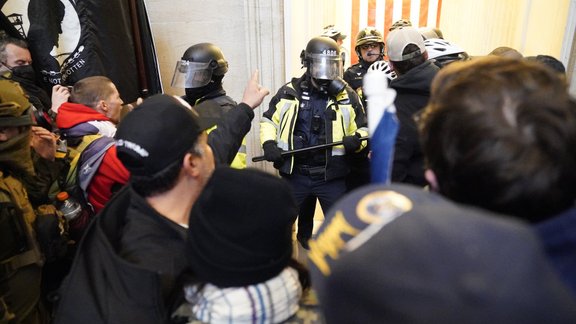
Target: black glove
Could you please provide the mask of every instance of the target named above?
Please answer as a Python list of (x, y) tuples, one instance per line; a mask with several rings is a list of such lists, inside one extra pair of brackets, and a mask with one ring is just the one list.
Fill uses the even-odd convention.
[(342, 141), (345, 149), (346, 153), (350, 154), (356, 151), (360, 148), (361, 144), (360, 136), (357, 132), (355, 135), (347, 136), (343, 137)]
[(276, 142), (272, 140), (271, 140), (264, 142), (263, 147), (264, 153), (264, 157), (266, 161), (274, 162), (275, 164), (283, 162), (283, 158), (281, 154), (283, 150), (278, 147)]

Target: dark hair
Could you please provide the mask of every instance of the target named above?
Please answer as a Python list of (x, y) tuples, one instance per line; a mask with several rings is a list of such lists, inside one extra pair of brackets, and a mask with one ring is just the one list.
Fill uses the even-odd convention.
[(93, 108), (97, 105), (98, 101), (106, 99), (114, 93), (112, 88), (113, 82), (108, 78), (104, 76), (91, 76), (80, 80), (74, 84), (70, 96), (69, 101), (73, 103), (78, 103)]
[(27, 42), (24, 40), (16, 38), (9, 36), (2, 36), (4, 37), (0, 37), (0, 62), (4, 64), (6, 63), (7, 56), (6, 49), (7, 45), (11, 44), (21, 48), (27, 49), (29, 48)]
[(430, 101), (420, 117), (421, 141), (428, 168), (436, 174), (439, 190), (444, 195), (458, 202), (479, 206), (497, 212), (513, 215), (535, 223), (575, 205), (576, 192), (576, 104), (569, 96), (565, 82), (549, 69), (532, 62), (491, 56), (476, 60), (451, 64), (439, 72), (432, 85)]
[(139, 194), (144, 197), (148, 197), (165, 192), (171, 189), (176, 185), (182, 166), (182, 161), (185, 155), (189, 153), (198, 156), (205, 154), (199, 147), (196, 142), (192, 148), (180, 156), (165, 168), (157, 173), (150, 175), (145, 175), (139, 176), (132, 174), (130, 179), (133, 189)]
[[(392, 66), (395, 71), (399, 76), (406, 73), (410, 70), (424, 63), (427, 59), (427, 55), (424, 53), (416, 56), (410, 59), (403, 61), (392, 61)], [(408, 44), (404, 49), (402, 55), (406, 55), (421, 50), (418, 46), (414, 44)]]
[(565, 67), (563, 63), (557, 59), (551, 56), (547, 55), (536, 55), (538, 56), (534, 56), (526, 57), (527, 60), (539, 62), (554, 70), (556, 72), (565, 76), (566, 72), (566, 71)]
[(502, 46), (503, 47), (498, 47), (491, 51), (488, 55), (490, 55), (504, 57), (516, 59), (519, 59), (523, 57), (523, 55), (515, 49), (510, 47)]

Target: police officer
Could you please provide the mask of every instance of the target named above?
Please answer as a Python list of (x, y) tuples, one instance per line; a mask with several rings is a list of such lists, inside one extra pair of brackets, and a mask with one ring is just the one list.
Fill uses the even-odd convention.
[[(200, 109), (206, 109), (200, 113), (204, 116), (209, 116), (215, 120), (216, 126), (208, 130), (208, 133), (212, 132), (215, 128), (222, 125), (224, 115), (238, 104), (231, 97), (227, 96), (222, 84), (223, 79), (228, 70), (228, 63), (219, 47), (210, 43), (199, 43), (188, 48), (184, 53), (181, 60), (177, 62), (176, 68), (172, 82), (172, 87), (178, 87), (185, 88), (186, 95), (182, 98), (192, 106), (196, 106)], [(231, 166), (235, 168), (246, 168), (246, 141), (244, 137), (241, 146), (231, 162)], [(204, 102), (211, 104), (208, 105), (197, 106)]]
[[(357, 92), (365, 106), (367, 106), (362, 90), (362, 86), (363, 78), (372, 64), (383, 59), (384, 53), (384, 44), (382, 35), (378, 30), (373, 27), (366, 27), (357, 34), (355, 50), (359, 59), (358, 63), (353, 65), (344, 72), (344, 80)], [(346, 179), (348, 190), (352, 190), (370, 182), (370, 167), (368, 157), (369, 147), (361, 152), (348, 156), (349, 164), (351, 168), (351, 172)]]
[[(357, 95), (341, 78), (341, 57), (339, 47), (335, 41), (326, 37), (316, 37), (311, 39), (301, 54), (301, 60), (306, 71), (300, 78), (295, 78), (280, 88), (269, 104), (269, 108), (263, 115), (260, 125), (260, 133), (265, 159), (274, 163), (281, 175), (291, 183), (298, 206), (309, 196), (317, 197), (325, 214), (332, 204), (346, 192), (345, 177), (349, 170), (345, 156), (361, 149), (367, 144), (359, 138), (367, 135), (366, 118), (363, 107)], [(298, 219), (298, 239), (305, 249), (312, 232), (313, 218)], [(316, 150), (283, 158), (282, 151), (297, 149), (343, 140), (343, 144), (320, 150)]]
[(359, 63), (353, 65), (346, 70), (344, 74), (344, 79), (362, 98), (362, 82), (363, 78), (371, 64), (375, 62), (383, 59), (384, 53), (384, 44), (382, 35), (378, 30), (373, 27), (366, 27), (358, 33), (356, 40), (355, 50), (359, 60)]

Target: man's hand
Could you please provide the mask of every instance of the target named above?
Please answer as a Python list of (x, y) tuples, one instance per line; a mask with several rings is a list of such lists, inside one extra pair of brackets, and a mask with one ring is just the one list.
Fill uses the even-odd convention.
[(278, 147), (276, 142), (272, 140), (268, 140), (270, 141), (266, 141), (263, 145), (264, 155), (265, 160), (272, 162), (274, 162), (274, 166), (275, 168), (279, 168), (283, 162), (284, 160), (281, 154), (282, 154), (282, 150)]
[(271, 92), (267, 88), (263, 87), (259, 84), (259, 74), (258, 70), (255, 70), (244, 91), (242, 102), (249, 106), (253, 109), (257, 108), (262, 102), (265, 96), (266, 96)]
[(357, 132), (355, 135), (347, 136), (343, 137), (343, 140), (342, 140), (346, 153), (352, 153), (359, 149), (361, 145), (360, 135)]
[(49, 131), (44, 128), (36, 126), (32, 126), (31, 129), (32, 134), (31, 143), (31, 147), (43, 158), (47, 160), (53, 161), (55, 157), (57, 146), (57, 138), (55, 134)]
[(52, 101), (51, 109), (54, 113), (58, 113), (59, 108), (63, 103), (67, 102), (70, 96), (70, 92), (68, 88), (68, 87), (60, 85), (57, 85), (53, 86), (52, 90), (51, 103)]

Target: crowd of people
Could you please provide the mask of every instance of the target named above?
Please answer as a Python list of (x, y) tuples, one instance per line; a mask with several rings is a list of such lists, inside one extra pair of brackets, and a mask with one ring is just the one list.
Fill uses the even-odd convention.
[[(343, 68), (347, 57), (341, 41), (347, 37), (333, 24), (308, 41), (300, 56), (304, 72), (277, 89), (259, 120), (263, 157), (279, 171), (275, 175), (247, 167), (246, 140), (255, 112), (270, 91), (260, 84), (257, 70), (246, 84), (240, 103), (228, 96), (222, 84), (229, 64), (219, 46), (204, 42), (189, 47), (177, 62), (171, 86), (185, 89), (183, 97), (158, 94), (126, 106), (113, 81), (105, 76), (89, 76), (69, 86), (55, 85), (50, 94), (36, 84), (27, 42), (4, 35), (0, 41), (0, 323), (429, 323), (573, 323), (576, 319), (576, 102), (568, 93), (564, 64), (548, 54), (525, 57), (513, 48), (499, 47), (481, 57), (472, 57), (434, 28), (417, 28), (405, 19), (392, 24), (386, 38), (374, 26), (361, 29), (355, 39), (356, 64)], [(370, 184), (370, 147), (366, 112), (371, 96), (363, 91), (366, 73), (381, 73), (396, 95), (393, 102), (399, 127), (394, 143), (389, 184)], [(78, 213), (72, 216), (60, 210), (62, 191), (79, 203)], [(315, 202), (319, 202), (326, 218), (317, 233), (313, 233)], [(307, 265), (293, 257), (298, 244), (308, 252)], [(297, 223), (296, 244), (292, 238)]]

